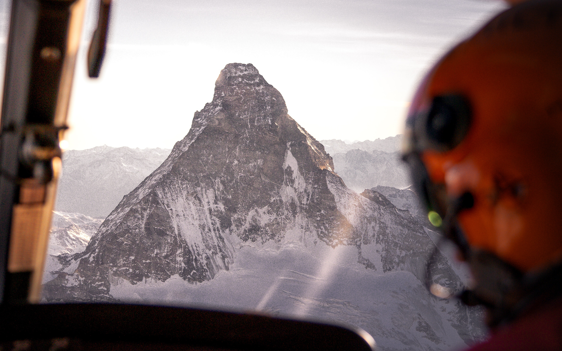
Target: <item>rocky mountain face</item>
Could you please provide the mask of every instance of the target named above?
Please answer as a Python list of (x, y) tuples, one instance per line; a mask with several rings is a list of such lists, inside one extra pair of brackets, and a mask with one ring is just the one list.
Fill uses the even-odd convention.
[(63, 160), (63, 167), (64, 171), (58, 185), (57, 201), (54, 209), (58, 211), (84, 214), (91, 217), (105, 218), (119, 203), (124, 196), (130, 192), (162, 163), (168, 155), (171, 150), (161, 149), (136, 149), (125, 147), (115, 148), (107, 146), (102, 146), (84, 150), (70, 150), (64, 153)]
[[(398, 208), (383, 194), (385, 190), (372, 189), (360, 195), (349, 189), (334, 171), (334, 164), (324, 147), (291, 118), (281, 94), (263, 78), (252, 64), (229, 64), (221, 72), (216, 82), (213, 100), (195, 114), (189, 134), (175, 145), (167, 159), (122, 200), (101, 225), (84, 251), (62, 259), (55, 278), (45, 284), (43, 296), (47, 302), (131, 300), (145, 302), (187, 303), (257, 310), (275, 314), (287, 313), (348, 323), (368, 329), (382, 348), (400, 350), (423, 349), (438, 350), (461, 346), (484, 335), (481, 327), (473, 323), (478, 313), (452, 301), (441, 301), (429, 296), (421, 284), (426, 256), (436, 247), (423, 223), (404, 208)], [(444, 286), (459, 285), (459, 278), (445, 257), (438, 255), (434, 271)]]
[(431, 225), (427, 220), (427, 214), (420, 204), (419, 199), (412, 186), (403, 189), (387, 186), (382, 186), (378, 185), (370, 189), (366, 189), (362, 194), (363, 196), (372, 197), (374, 193), (379, 193), (389, 200), (396, 208), (407, 211), (413, 216), (427, 225)]

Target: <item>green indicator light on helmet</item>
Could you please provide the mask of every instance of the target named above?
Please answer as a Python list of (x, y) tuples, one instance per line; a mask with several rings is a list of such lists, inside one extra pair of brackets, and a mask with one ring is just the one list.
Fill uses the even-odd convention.
[(434, 211), (430, 211), (428, 214), (428, 218), (431, 224), (436, 227), (440, 227), (441, 226), (443, 221), (442, 220), (441, 216), (436, 212)]

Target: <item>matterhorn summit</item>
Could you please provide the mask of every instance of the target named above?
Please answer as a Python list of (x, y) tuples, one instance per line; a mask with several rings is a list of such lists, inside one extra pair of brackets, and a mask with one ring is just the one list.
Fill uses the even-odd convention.
[[(376, 190), (360, 195), (349, 189), (334, 171), (333, 161), (322, 145), (290, 116), (282, 95), (262, 77), (253, 65), (233, 63), (224, 67), (216, 81), (213, 99), (194, 115), (191, 128), (184, 139), (176, 143), (168, 158), (121, 201), (101, 225), (84, 251), (59, 260), (62, 266), (44, 286), (45, 301), (95, 301), (128, 300), (151, 302), (215, 304), (239, 308), (330, 318), (337, 316), (368, 330), (375, 327), (377, 343), (397, 349), (407, 349), (414, 344), (433, 349), (444, 349), (481, 337), (481, 329), (466, 324), (473, 313), (456, 304), (431, 300), (421, 283), (425, 258), (435, 247), (428, 229), (407, 211), (396, 207)], [(458, 285), (458, 278), (446, 259), (438, 254), (434, 269), (444, 285)], [(416, 332), (404, 334), (402, 328), (410, 328)], [(389, 309), (395, 302), (399, 309)]]
[[(192, 126), (186, 137), (175, 145), (170, 155), (161, 166), (125, 197), (103, 223), (85, 251), (73, 257), (75, 269), (59, 276), (58, 280), (81, 277), (79, 285), (71, 285), (67, 292), (57, 291), (55, 296), (80, 299), (104, 299), (108, 297), (110, 280), (125, 280), (134, 283), (148, 279), (165, 281), (175, 274), (189, 282), (201, 282), (212, 279), (220, 270), (228, 270), (234, 259), (235, 245), (247, 242), (263, 244), (270, 242), (299, 241), (304, 244), (321, 241), (329, 245), (351, 244), (359, 239), (354, 227), (339, 209), (331, 189), (344, 184), (333, 172), (333, 162), (322, 146), (290, 117), (282, 95), (262, 77), (253, 65), (229, 64), (221, 72), (216, 82), (213, 100), (194, 115)], [(52, 296), (48, 285), (45, 296)]]

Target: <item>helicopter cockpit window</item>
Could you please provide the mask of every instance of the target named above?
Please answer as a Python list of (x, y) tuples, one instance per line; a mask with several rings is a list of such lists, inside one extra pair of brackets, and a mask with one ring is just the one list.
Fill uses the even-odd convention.
[[(382, 349), (422, 349), (445, 350), (466, 345), (485, 337), (484, 327), (476, 322), (482, 311), (431, 297), (423, 285), (424, 262), (435, 247), (438, 235), (418, 205), (406, 171), (398, 159), (401, 127), (414, 88), (434, 59), (478, 25), (505, 6), (502, 2), (465, 0), (328, 0), (239, 1), (121, 0), (114, 3), (105, 62), (98, 80), (88, 80), (86, 70), (87, 43), (95, 26), (96, 2), (90, 2), (84, 28), (84, 45), (78, 56), (63, 164), (43, 280), (42, 303), (102, 301), (201, 307), (218, 310), (243, 311), (324, 321), (359, 327), (370, 333)], [(443, 286), (457, 286), (467, 274), (442, 251), (436, 270)], [(2, 9), (0, 30), (6, 35), (7, 9)]]

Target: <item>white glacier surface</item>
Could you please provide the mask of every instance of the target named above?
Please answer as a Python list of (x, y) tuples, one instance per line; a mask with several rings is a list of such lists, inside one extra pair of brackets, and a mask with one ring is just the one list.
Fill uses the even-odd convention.
[(176, 275), (164, 282), (145, 281), (134, 285), (124, 280), (116, 280), (112, 282), (110, 294), (121, 301), (148, 304), (166, 304), (236, 311), (249, 311), (279, 316), (321, 321), (361, 328), (372, 334), (378, 345), (385, 345), (384, 350), (449, 350), (467, 346), (448, 320), (454, 316), (454, 301), (438, 300), (430, 295), (412, 273), (404, 271), (381, 274), (357, 263), (357, 251), (350, 247), (342, 246), (331, 248), (321, 243), (311, 248), (295, 245), (278, 249), (268, 248), (243, 247), (237, 251), (235, 262), (229, 271), (220, 271), (213, 280), (191, 285)]

